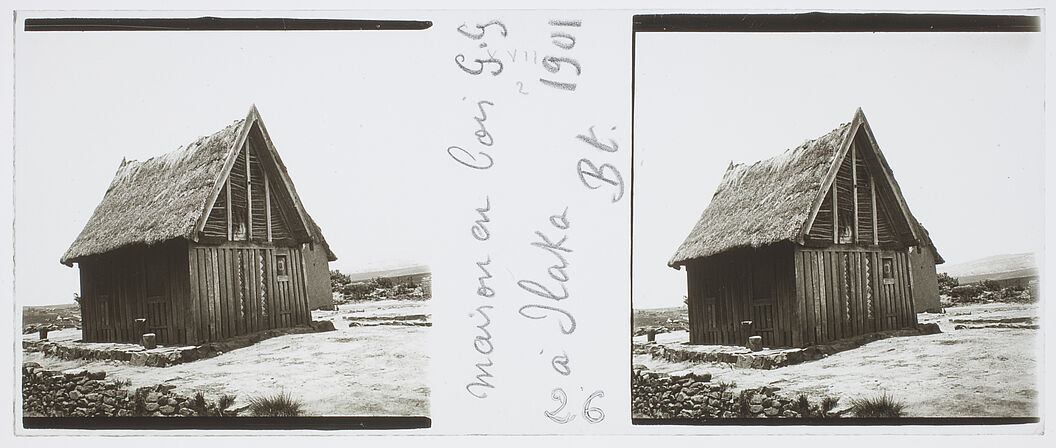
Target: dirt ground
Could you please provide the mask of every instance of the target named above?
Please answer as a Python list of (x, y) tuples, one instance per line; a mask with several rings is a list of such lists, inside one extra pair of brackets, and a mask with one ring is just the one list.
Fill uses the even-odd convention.
[[(223, 394), (236, 395), (235, 408), (243, 406), (253, 397), (271, 396), (283, 389), (302, 402), (307, 415), (352, 416), (378, 415), (391, 416), (428, 416), (430, 391), (427, 372), (429, 357), (427, 349), (430, 326), (393, 326), (349, 327), (345, 316), (395, 316), (428, 313), (428, 301), (387, 301), (344, 304), (338, 311), (314, 311), (314, 320), (332, 320), (338, 331), (280, 336), (262, 341), (252, 346), (233, 350), (216, 357), (163, 368), (139, 366), (110, 361), (67, 361), (32, 353), (25, 354), (25, 361), (35, 361), (47, 368), (64, 369), (79, 367), (107, 371), (107, 377), (132, 381), (132, 388), (163, 383), (176, 386), (176, 392), (191, 396), (201, 389), (212, 400)], [(63, 330), (60, 339), (72, 330)]]
[[(816, 399), (828, 395), (841, 398), (837, 410), (848, 408), (852, 399), (874, 397), (884, 393), (906, 403), (906, 415), (912, 417), (1015, 417), (1038, 416), (1038, 363), (1040, 330), (1027, 328), (984, 328), (954, 329), (958, 324), (950, 320), (971, 321), (970, 326), (978, 327), (1009, 319), (1020, 321), (1038, 317), (1038, 305), (1022, 304), (988, 303), (947, 308), (946, 314), (919, 313), (918, 322), (937, 322), (942, 330), (940, 334), (891, 338), (872, 342), (855, 349), (834, 354), (824, 359), (772, 370), (740, 369), (717, 363), (696, 364), (687, 362), (675, 363), (652, 359), (649, 355), (635, 355), (633, 362), (661, 372), (688, 370), (711, 373), (714, 381), (736, 382), (737, 389), (765, 386), (779, 387), (781, 394), (795, 397), (802, 393)], [(688, 337), (684, 331), (657, 335), (657, 340), (671, 341)]]

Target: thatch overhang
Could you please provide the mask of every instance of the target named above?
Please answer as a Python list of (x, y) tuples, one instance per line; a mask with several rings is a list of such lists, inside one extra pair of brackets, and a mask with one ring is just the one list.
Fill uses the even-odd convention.
[[(751, 164), (731, 164), (706, 208), (691, 231), (667, 264), (676, 269), (692, 260), (706, 258), (739, 248), (758, 248), (782, 242), (802, 244), (847, 152), (858, 132), (864, 132), (879, 165), (878, 175), (886, 186), (900, 215), (906, 220), (910, 243), (925, 243), (935, 251), (925, 231), (911, 214), (883, 154), (879, 150), (864, 114), (859, 107), (852, 119), (824, 135), (774, 157)], [(937, 262), (942, 258), (935, 252)]]
[(136, 245), (150, 246), (176, 239), (196, 241), (206, 219), (251, 128), (256, 124), (262, 132), (272, 158), (281, 172), (281, 181), (288, 189), (298, 214), (311, 238), (309, 242), (322, 244), (330, 261), (336, 260), (318, 226), (304, 210), (286, 171), (268, 136), (256, 107), (252, 106), (246, 118), (238, 120), (215, 133), (198, 139), (186, 146), (169, 153), (142, 161), (122, 161), (102, 200), (60, 261), (69, 266), (81, 259)]

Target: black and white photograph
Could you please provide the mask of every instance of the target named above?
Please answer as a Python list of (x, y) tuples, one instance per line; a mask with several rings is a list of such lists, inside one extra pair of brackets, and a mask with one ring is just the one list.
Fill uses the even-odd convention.
[(4, 0), (11, 8), (0, 50), (11, 58), (0, 72), (0, 101), (9, 104), (1, 176), (5, 180), (0, 284), (11, 299), (1, 313), (7, 340), (9, 406), (0, 408), (14, 445), (152, 445), (169, 439), (199, 445), (377, 444), (386, 445), (689, 443), (827, 445), (892, 444), (891, 434), (965, 448), (992, 443), (978, 435), (1019, 436), (1023, 446), (1042, 445), (1050, 402), (1049, 337), (1048, 186), (1056, 160), (1048, 155), (1046, 65), (1055, 46), (1045, 28), (1046, 8), (1026, 1), (949, 5), (939, 1), (805, 5), (800, 2), (544, 2), (493, 5), (482, 2), (372, 4), (329, 0), (192, 1), (174, 7), (129, 1)]
[[(168, 25), (74, 31), (33, 27), (32, 14), (16, 37), (15, 182), (15, 296), (22, 318), (21, 411), (27, 425), (109, 428), (115, 417), (150, 417), (145, 426), (196, 427), (176, 419), (233, 417), (386, 417), (375, 425), (428, 428), (430, 415), (431, 237), (424, 225), (433, 207), (422, 183), (430, 179), (429, 167), (422, 161), (420, 136), (399, 130), (423, 121), (418, 103), (426, 90), (411, 68), (416, 62), (392, 53), (394, 47), (427, 49), (427, 21), (376, 21), (377, 25), (321, 31), (224, 31), (161, 29)], [(351, 428), (354, 422), (338, 421), (333, 429)]]
[(635, 423), (703, 424), (775, 418), (833, 424), (859, 418), (888, 423), (1026, 423), (1038, 421), (1041, 359), (1039, 272), (1044, 240), (1044, 40), (1036, 28), (1009, 32), (636, 32), (635, 39), (633, 234), (632, 239), (632, 415)]

